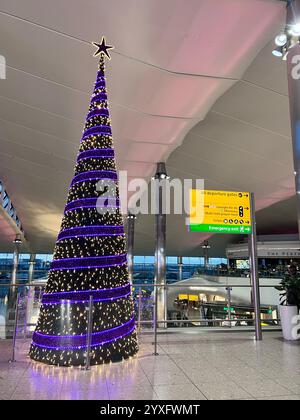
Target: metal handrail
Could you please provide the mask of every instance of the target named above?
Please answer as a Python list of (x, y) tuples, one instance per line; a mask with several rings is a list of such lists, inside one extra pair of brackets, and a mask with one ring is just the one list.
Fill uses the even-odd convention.
[[(254, 319), (248, 318), (238, 318), (238, 317), (234, 319), (233, 318), (229, 319), (230, 318), (216, 318), (212, 319), (200, 318), (194, 320), (192, 319), (185, 320), (181, 319), (177, 320), (178, 319), (170, 320), (165, 320), (157, 321), (157, 324), (172, 323), (185, 323), (206, 322), (230, 322), (241, 321), (254, 322)], [(153, 324), (153, 320), (142, 320), (141, 323), (142, 324), (144, 323)], [(273, 318), (269, 321), (280, 321), (280, 318)], [(264, 321), (268, 321), (268, 320), (264, 320)]]
[[(133, 283), (131, 287), (156, 287), (167, 288), (172, 287), (176, 288), (176, 287), (180, 288), (187, 287), (185, 288), (192, 287), (196, 287), (200, 286), (204, 288), (207, 287), (215, 287), (219, 288), (226, 287), (247, 287), (251, 288), (251, 284), (247, 285), (243, 285), (231, 284), (223, 283), (225, 284), (214, 283), (210, 285), (200, 283), (198, 284), (183, 284), (185, 283), (177, 284), (172, 283), (170, 284), (163, 284), (165, 285), (153, 283), (148, 283), (144, 284), (142, 283), (137, 284)], [(279, 286), (279, 283), (278, 283), (274, 285), (260, 285), (260, 287), (275, 287)]]
[[(231, 284), (223, 283), (225, 284), (214, 283), (210, 285), (200, 283), (198, 284), (188, 284), (180, 283), (182, 284), (171, 283), (163, 284), (165, 285), (154, 283), (133, 283), (132, 286), (133, 288), (138, 287), (162, 287), (167, 288), (171, 287), (171, 288), (193, 287), (202, 286), (203, 288), (208, 287), (215, 287), (219, 288), (226, 287), (251, 287), (250, 283), (249, 281), (249, 285)], [(7, 283), (4, 284), (0, 283), (0, 288), (5, 287), (43, 287), (47, 284), (42, 284), (35, 282), (30, 283), (13, 283), (15, 284)], [(260, 287), (276, 287), (280, 285), (278, 283), (274, 285), (264, 285), (260, 284)]]
[[(229, 309), (225, 318), (219, 318), (208, 319), (203, 317), (194, 319), (167, 319), (157, 320), (157, 303), (155, 298), (157, 294), (152, 291), (150, 295), (146, 297), (153, 308), (151, 312), (151, 319), (142, 320), (142, 289), (149, 288), (156, 290), (178, 290), (184, 288), (188, 289), (187, 293), (192, 292), (196, 292), (193, 287), (201, 287), (200, 292), (205, 292), (205, 288), (209, 289), (213, 287), (218, 290), (226, 288), (229, 292), (228, 302), (230, 302), (230, 290), (236, 288), (249, 288), (251, 291), (251, 284), (249, 278), (249, 284), (223, 284), (215, 283), (206, 285), (201, 282), (193, 282), (193, 284), (185, 284), (185, 282), (179, 284), (173, 283), (169, 284), (145, 283), (133, 283), (131, 286), (137, 290), (136, 297), (138, 304), (138, 314), (136, 323), (138, 332), (141, 332), (141, 325), (153, 327), (142, 331), (145, 333), (149, 333), (153, 334), (154, 355), (158, 355), (158, 333), (161, 332), (158, 327), (165, 327), (171, 325), (182, 327), (189, 324), (194, 324), (195, 328), (199, 327), (204, 328), (205, 326), (209, 327), (213, 324), (218, 324), (226, 331), (226, 327), (230, 328), (236, 326), (231, 323), (247, 322), (248, 325), (241, 327), (253, 329), (255, 324), (255, 318), (239, 317), (236, 313), (233, 318)], [(10, 283), (0, 284), (0, 288), (12, 288), (17, 291), (21, 288), (29, 289), (33, 287), (39, 289), (39, 295), (37, 300), (32, 300), (40, 304), (41, 302), (41, 297), (46, 286), (45, 282), (35, 281), (29, 283), (19, 283), (12, 284)], [(19, 322), (15, 320), (14, 325), (10, 325), (13, 329), (13, 351), (11, 360), (15, 361), (15, 350), (17, 329), (24, 327), (24, 331), (36, 324), (25, 321)], [(273, 329), (278, 328), (280, 319), (276, 317), (264, 320), (267, 324), (263, 329)], [(279, 283), (275, 284), (263, 284), (259, 286), (262, 288), (278, 287)], [(89, 351), (87, 351), (86, 360), (86, 369), (89, 369)], [(251, 312), (253, 308), (249, 305), (247, 310)], [(18, 310), (18, 303), (16, 309), (16, 314)], [(30, 299), (27, 295), (27, 302)], [(231, 304), (226, 305), (230, 308)], [(221, 325), (227, 323), (230, 325)], [(218, 325), (214, 326), (218, 329)]]
[(13, 283), (15, 284), (9, 283), (3, 283), (5, 284), (0, 283), (0, 288), (4, 287), (8, 288), (9, 287), (45, 287), (46, 285), (47, 284), (42, 284), (34, 282), (30, 282), (32, 283)]

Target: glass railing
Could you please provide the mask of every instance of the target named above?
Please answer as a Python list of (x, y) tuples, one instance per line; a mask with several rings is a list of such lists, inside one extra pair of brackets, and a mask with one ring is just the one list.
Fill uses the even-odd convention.
[[(136, 284), (132, 286), (135, 311), (135, 318), (140, 330), (152, 328), (155, 296), (155, 288), (158, 286), (160, 298), (159, 305), (166, 307), (164, 320), (157, 320), (161, 323), (167, 323), (169, 327), (190, 326), (188, 327), (216, 326), (220, 327), (227, 326), (227, 322), (231, 321), (231, 326), (253, 326), (253, 306), (250, 279), (242, 279), (238, 282), (230, 284), (230, 278), (224, 277), (222, 283), (209, 283), (169, 284), (162, 286), (151, 284)], [(0, 338), (11, 338), (13, 333), (17, 306), (19, 307), (18, 320), (19, 324), (24, 326), (23, 331), (25, 335), (34, 329), (37, 320), (42, 297), (46, 281), (39, 281), (31, 284), (18, 284), (13, 286), (9, 284), (0, 285)], [(268, 325), (278, 325), (277, 306), (279, 302), (279, 292), (274, 288), (278, 286), (279, 280), (273, 283), (261, 280), (260, 289), (262, 323)]]
[(15, 327), (18, 326), (18, 334), (22, 329), (22, 333), (25, 337), (34, 330), (37, 320), (42, 297), (46, 282), (45, 281), (41, 281), (29, 285), (20, 283), (14, 285), (8, 284), (0, 284), (0, 339), (9, 339), (13, 337)]
[[(226, 331), (230, 329), (247, 330), (254, 330), (255, 321), (251, 290), (250, 279), (241, 279), (233, 284), (232, 279), (224, 277), (222, 283), (211, 284), (196, 282), (192, 284), (168, 284), (164, 286), (152, 284), (135, 284), (132, 288), (135, 312), (135, 322), (139, 333), (150, 333), (157, 332), (180, 331), (188, 329), (212, 330), (219, 329)], [(31, 284), (0, 284), (0, 339), (7, 340), (12, 349), (11, 359), (16, 359), (19, 346), (29, 345), (32, 334), (35, 329), (46, 281), (38, 281)], [(261, 304), (260, 309), (260, 316), (262, 329), (280, 329), (280, 322), (278, 312), (279, 293), (275, 288), (280, 280), (272, 283), (268, 280), (261, 280), (260, 289)]]
[[(11, 268), (0, 268), (0, 286), (4, 284), (9, 283), (12, 276), (12, 272)], [(35, 281), (38, 280), (46, 279), (48, 274), (49, 269), (48, 268), (44, 268), (42, 269), (37, 269), (32, 272), (32, 276), (31, 279)], [(18, 269), (16, 273), (16, 276), (18, 280), (18, 283), (28, 283), (30, 274), (28, 269)]]

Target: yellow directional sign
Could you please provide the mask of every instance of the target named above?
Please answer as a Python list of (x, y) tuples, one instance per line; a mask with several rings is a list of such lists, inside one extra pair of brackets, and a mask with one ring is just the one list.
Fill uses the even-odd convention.
[(190, 191), (190, 220), (189, 227), (190, 231), (197, 231), (217, 233), (226, 233), (249, 234), (252, 232), (250, 209), (250, 192), (221, 191), (213, 190), (198, 190), (194, 189)]

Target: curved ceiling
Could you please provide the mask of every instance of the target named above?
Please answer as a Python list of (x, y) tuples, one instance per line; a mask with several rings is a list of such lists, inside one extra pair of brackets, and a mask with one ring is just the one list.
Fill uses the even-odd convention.
[[(91, 42), (105, 34), (109, 43), (115, 45), (111, 61), (106, 66), (114, 137), (119, 169), (128, 171), (129, 178), (140, 177), (147, 179), (154, 173), (156, 161), (166, 160), (172, 176), (204, 178), (210, 187), (250, 189), (257, 193), (259, 209), (292, 195), (288, 117), (286, 88), (279, 78), (285, 74), (281, 63), (270, 63), (270, 50), (254, 59), (283, 24), (285, 17), (285, 4), (276, 0), (116, 0), (57, 1), (46, 3), (35, 0), (0, 0), (0, 21), (1, 53), (7, 60), (7, 80), (0, 80), (0, 176), (7, 186), (19, 212), (33, 250), (51, 252), (59, 227), (90, 95), (94, 81), (96, 64), (92, 56)], [(178, 221), (175, 216), (170, 218), (170, 253), (186, 254), (194, 252), (202, 237), (183, 234), (180, 245), (175, 237), (183, 232), (173, 229)], [(153, 252), (153, 234), (152, 219), (150, 215), (138, 222), (137, 243), (139, 253)], [(265, 70), (277, 73), (269, 78)], [(287, 152), (282, 154), (283, 144)]]

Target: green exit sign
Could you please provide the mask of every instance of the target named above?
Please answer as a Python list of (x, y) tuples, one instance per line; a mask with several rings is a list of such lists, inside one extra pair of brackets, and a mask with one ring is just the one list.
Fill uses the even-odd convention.
[[(228, 311), (229, 310), (228, 307), (224, 307), (223, 309), (224, 311)], [(234, 308), (231, 307), (230, 310), (232, 313), (234, 310)]]

